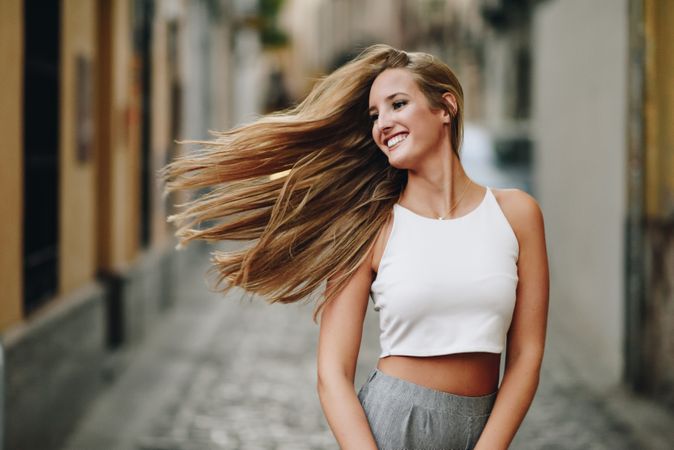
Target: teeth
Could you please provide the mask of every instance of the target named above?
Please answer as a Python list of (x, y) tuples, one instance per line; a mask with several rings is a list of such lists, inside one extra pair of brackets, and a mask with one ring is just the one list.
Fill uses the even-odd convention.
[(388, 140), (387, 145), (389, 148), (406, 139), (408, 135), (406, 134), (399, 134)]

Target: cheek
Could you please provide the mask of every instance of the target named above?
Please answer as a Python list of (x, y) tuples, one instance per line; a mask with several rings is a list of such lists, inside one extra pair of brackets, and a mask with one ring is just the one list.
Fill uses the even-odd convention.
[(376, 126), (373, 126), (371, 131), (371, 135), (374, 142), (379, 148), (384, 147), (384, 144), (379, 140), (378, 136), (379, 134), (377, 129)]

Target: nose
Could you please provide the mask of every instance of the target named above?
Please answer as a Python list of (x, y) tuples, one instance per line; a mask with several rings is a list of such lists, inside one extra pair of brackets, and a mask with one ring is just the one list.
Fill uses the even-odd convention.
[(381, 134), (385, 134), (391, 129), (393, 125), (390, 114), (383, 111), (378, 114), (377, 120), (377, 126)]

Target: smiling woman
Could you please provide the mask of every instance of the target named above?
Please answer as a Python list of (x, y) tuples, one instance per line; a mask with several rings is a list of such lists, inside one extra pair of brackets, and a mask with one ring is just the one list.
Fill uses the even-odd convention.
[[(342, 449), (405, 448), (409, 449), (452, 448), (507, 449), (536, 392), (544, 345), (548, 302), (548, 274), (542, 214), (534, 198), (516, 189), (498, 190), (475, 184), (466, 174), (459, 159), (463, 125), (463, 92), (451, 69), (432, 55), (376, 45), (320, 81), (301, 104), (220, 134), (201, 151), (175, 161), (164, 169), (168, 190), (213, 188), (171, 219), (178, 223), (181, 244), (194, 239), (253, 241), (252, 245), (242, 250), (214, 254), (214, 268), (224, 292), (235, 286), (266, 296), (272, 302), (292, 303), (313, 294), (326, 281), (325, 289), (314, 313), (321, 318), (318, 354), (318, 393), (328, 422)], [(378, 364), (356, 395), (353, 384), (365, 313), (371, 296), (380, 317), (382, 351)], [(505, 376), (499, 385), (500, 356), (506, 350)]]
[[(399, 169), (409, 169), (422, 162), (424, 154), (446, 143), (448, 149), (453, 147), (448, 135), (440, 132), (443, 126), (455, 121), (458, 114), (457, 96), (461, 97), (460, 87), (447, 86), (448, 91), (438, 95), (433, 90), (425, 94), (421, 89), (412, 72), (403, 68), (392, 68), (384, 71), (376, 78), (371, 88), (369, 97), (371, 122), (373, 122), (372, 135), (375, 142), (388, 157), (391, 165)], [(444, 101), (432, 109), (431, 107), (437, 101), (436, 96)], [(459, 143), (457, 134), (457, 157)]]

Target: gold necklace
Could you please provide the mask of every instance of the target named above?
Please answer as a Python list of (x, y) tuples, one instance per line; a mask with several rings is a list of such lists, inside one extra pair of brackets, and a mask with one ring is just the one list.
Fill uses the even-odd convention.
[(456, 208), (462, 199), (467, 190), (468, 185), (471, 183), (471, 179), (467, 177), (467, 181), (461, 194), (456, 202), (449, 210), (445, 216), (440, 216), (439, 215), (438, 220), (443, 220), (447, 219), (449, 214)]

